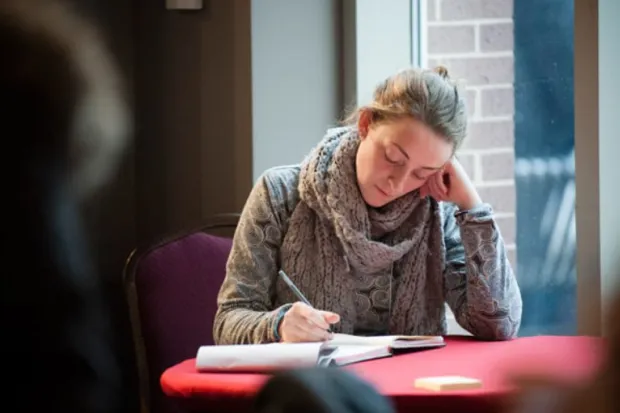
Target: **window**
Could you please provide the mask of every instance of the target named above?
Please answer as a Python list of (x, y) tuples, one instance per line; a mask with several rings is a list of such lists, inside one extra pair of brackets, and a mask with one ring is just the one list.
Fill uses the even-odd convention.
[(575, 209), (573, 50), (573, 2), (536, 0), (536, 13), (531, 12), (532, 2), (504, 0), (412, 0), (412, 64), (432, 67), (440, 64), (447, 67), (452, 76), (463, 79), (470, 116), (470, 135), (459, 156), (484, 200), (492, 204), (523, 294), (524, 308), (521, 335), (552, 334), (574, 334), (576, 330)]

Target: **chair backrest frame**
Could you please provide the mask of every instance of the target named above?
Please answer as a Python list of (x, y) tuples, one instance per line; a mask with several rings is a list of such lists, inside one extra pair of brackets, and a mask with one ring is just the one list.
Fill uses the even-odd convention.
[(140, 404), (140, 412), (145, 413), (150, 413), (151, 405), (150, 372), (142, 330), (138, 291), (136, 285), (136, 273), (140, 265), (141, 260), (152, 252), (166, 245), (194, 234), (202, 232), (208, 234), (218, 229), (236, 229), (240, 217), (239, 213), (224, 213), (212, 216), (205, 220), (204, 224), (196, 228), (175, 233), (158, 239), (142, 247), (135, 248), (127, 258), (123, 272), (123, 285), (125, 297), (127, 303), (134, 347), (134, 352), (138, 377)]

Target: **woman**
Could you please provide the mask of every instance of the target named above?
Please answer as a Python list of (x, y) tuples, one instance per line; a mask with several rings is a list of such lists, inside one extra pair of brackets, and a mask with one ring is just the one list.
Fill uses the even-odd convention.
[[(244, 208), (227, 266), (227, 274), (220, 291), (214, 329), (215, 340), (219, 344), (315, 341), (328, 339), (331, 331), (361, 335), (402, 334), (444, 334), (446, 330), (444, 302), (448, 303), (461, 326), (482, 339), (500, 340), (515, 337), (520, 324), (522, 308), (520, 292), (506, 255), (503, 241), (489, 205), (484, 204), (454, 154), (465, 137), (467, 120), (464, 101), (443, 67), (434, 71), (411, 69), (396, 73), (377, 86), (372, 104), (359, 108), (350, 118), (349, 126), (331, 130), (300, 166), (279, 167), (266, 171), (254, 187)], [(300, 303), (276, 274), (281, 268), (308, 299), (312, 307)]]

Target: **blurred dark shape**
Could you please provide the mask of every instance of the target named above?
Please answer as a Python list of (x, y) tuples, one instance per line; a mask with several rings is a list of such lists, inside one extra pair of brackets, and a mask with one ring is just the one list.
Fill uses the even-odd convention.
[(389, 399), (381, 395), (370, 385), (352, 374), (342, 370), (333, 368), (318, 368), (284, 372), (276, 375), (267, 382), (256, 397), (255, 408), (255, 413), (391, 413), (395, 411)]
[(620, 293), (608, 313), (607, 322), (609, 333), (606, 339), (608, 345), (606, 358), (602, 364), (598, 373), (588, 382), (572, 384), (559, 383), (542, 375), (527, 377), (518, 377), (513, 380), (519, 389), (515, 405), (509, 409), (510, 413), (616, 413), (620, 411)]
[(130, 131), (129, 117), (116, 70), (95, 29), (63, 3), (41, 0), (3, 0), (0, 4), (0, 126), (3, 139), (2, 181), (4, 216), (3, 270), (0, 292), (2, 299), (2, 343), (6, 380), (10, 384), (4, 386), (4, 404), (24, 412), (114, 412), (119, 391), (117, 366), (112, 350), (107, 311), (86, 243), (79, 208), (84, 198), (96, 192), (115, 170)]

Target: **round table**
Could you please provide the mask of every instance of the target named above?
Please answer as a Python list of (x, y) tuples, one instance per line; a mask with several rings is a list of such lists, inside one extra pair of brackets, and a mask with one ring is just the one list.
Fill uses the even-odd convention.
[[(586, 379), (596, 372), (604, 354), (605, 340), (600, 338), (576, 336), (536, 336), (505, 341), (485, 342), (466, 337), (446, 337), (446, 346), (442, 348), (417, 352), (364, 362), (344, 367), (373, 384), (381, 394), (391, 398), (399, 412), (431, 411), (435, 413), (444, 411), (473, 412), (479, 413), (499, 410), (511, 392), (510, 378), (520, 374), (541, 373), (561, 380), (578, 381)], [(164, 393), (180, 402), (183, 407), (191, 411), (249, 411), (253, 397), (269, 377), (261, 374), (203, 373), (196, 371), (194, 358), (180, 363), (166, 370), (161, 377), (161, 385)], [(482, 388), (470, 390), (435, 392), (417, 389), (412, 385), (417, 377), (455, 375), (475, 378), (482, 381)]]

